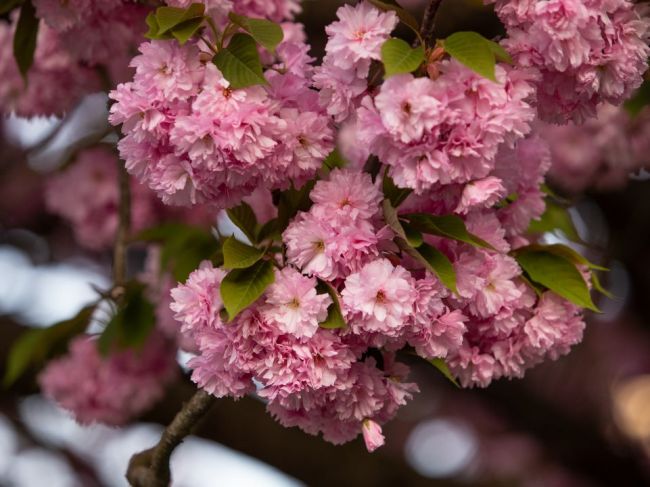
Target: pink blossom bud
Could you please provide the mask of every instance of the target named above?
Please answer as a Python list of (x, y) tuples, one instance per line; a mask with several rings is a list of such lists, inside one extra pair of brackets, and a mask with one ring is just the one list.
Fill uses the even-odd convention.
[(384, 445), (385, 439), (382, 433), (382, 429), (380, 425), (374, 421), (369, 419), (364, 420), (362, 428), (363, 436), (367, 450), (371, 452)]

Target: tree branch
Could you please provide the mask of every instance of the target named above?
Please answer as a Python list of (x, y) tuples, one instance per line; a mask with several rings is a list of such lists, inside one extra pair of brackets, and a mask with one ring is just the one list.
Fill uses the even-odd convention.
[(443, 0), (430, 0), (430, 1), (425, 10), (420, 32), (421, 36), (429, 47), (433, 42), (434, 31), (435, 25), (435, 18), (439, 8)]
[(152, 448), (136, 454), (130, 459), (126, 477), (132, 487), (168, 487), (171, 479), (169, 462), (175, 448), (190, 434), (192, 429), (207, 412), (214, 403), (215, 397), (202, 390), (198, 390), (177, 414), (173, 420), (165, 430), (156, 446)]
[(113, 279), (115, 288), (118, 289), (124, 286), (126, 282), (127, 275), (126, 247), (131, 221), (131, 202), (130, 179), (123, 162), (118, 159), (119, 198), (119, 220), (115, 243), (113, 265)]

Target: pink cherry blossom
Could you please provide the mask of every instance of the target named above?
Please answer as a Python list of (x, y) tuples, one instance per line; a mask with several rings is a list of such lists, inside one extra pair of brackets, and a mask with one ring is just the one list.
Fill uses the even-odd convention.
[(304, 276), (290, 266), (276, 272), (275, 283), (271, 285), (267, 291), (266, 303), (261, 312), (266, 319), (275, 322), (283, 332), (292, 334), (298, 337), (312, 337), (318, 328), (318, 324), (326, 318), (328, 307), (332, 302), (328, 294), (317, 294), (316, 287), (316, 279)]
[(384, 445), (385, 441), (385, 437), (383, 436), (381, 426), (372, 420), (367, 419), (363, 421), (362, 431), (365, 444), (368, 451), (371, 452)]
[(345, 5), (337, 9), (338, 20), (325, 28), (329, 37), (326, 50), (334, 65), (346, 70), (357, 65), (360, 61), (379, 60), (381, 44), (388, 39), (391, 32), (397, 25), (398, 19), (394, 11), (382, 12), (366, 1), (362, 1), (355, 6)]
[(378, 259), (367, 264), (358, 272), (346, 277), (345, 287), (341, 294), (345, 310), (354, 330), (378, 331), (389, 335), (395, 335), (404, 327), (409, 316), (413, 311), (416, 294), (413, 279), (405, 269), (399, 266), (395, 267), (386, 259)]

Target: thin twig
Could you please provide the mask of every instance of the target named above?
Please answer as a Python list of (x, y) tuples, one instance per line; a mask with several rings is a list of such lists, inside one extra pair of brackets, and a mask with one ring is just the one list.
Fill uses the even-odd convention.
[(115, 243), (113, 265), (113, 277), (114, 285), (116, 289), (124, 286), (127, 278), (127, 269), (126, 250), (131, 221), (131, 202), (130, 181), (128, 173), (122, 161), (118, 159), (119, 199), (119, 220)]
[(190, 400), (183, 407), (164, 431), (158, 443), (152, 448), (134, 455), (130, 460), (126, 477), (132, 487), (169, 487), (171, 478), (170, 467), (170, 459), (174, 450), (191, 432), (194, 426), (203, 418), (215, 401), (215, 397), (202, 390), (198, 390)]
[(433, 40), (435, 24), (435, 18), (439, 8), (443, 0), (431, 0), (425, 10), (423, 20), (421, 26), (421, 36), (425, 41), (428, 47), (433, 44)]

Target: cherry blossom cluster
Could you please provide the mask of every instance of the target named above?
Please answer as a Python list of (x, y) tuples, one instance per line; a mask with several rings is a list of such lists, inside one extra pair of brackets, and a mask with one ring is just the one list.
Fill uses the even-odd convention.
[(283, 72), (266, 71), (268, 85), (233, 90), (214, 64), (205, 61), (212, 58), (200, 42), (191, 42), (181, 46), (175, 41), (152, 41), (140, 45), (140, 55), (133, 59), (132, 64), (136, 71), (133, 81), (118, 86), (111, 96), (116, 102), (111, 109), (110, 122), (121, 125), (125, 137), (119, 142), (120, 153), (129, 171), (160, 195), (164, 203), (184, 205), (206, 202), (221, 207), (233, 206), (259, 186), (270, 188), (287, 187), (290, 181), (299, 186), (313, 176), (333, 147), (334, 132), (329, 119), (319, 105), (317, 92), (310, 88), (308, 46), (303, 43), (300, 29), (287, 24), (284, 42), (276, 50)]
[(648, 41), (650, 26), (647, 17), (642, 17), (634, 3), (628, 0), (490, 0), (485, 3), (495, 3), (496, 10), (507, 31), (507, 37), (502, 43), (514, 57), (518, 65), (534, 68), (539, 74), (538, 83), (538, 109), (541, 117), (547, 121), (563, 123), (573, 120), (579, 123), (595, 115), (597, 106), (603, 101), (618, 105), (640, 86), (650, 52)]
[[(127, 169), (144, 187), (133, 185), (134, 229), (154, 219), (151, 189), (166, 204), (243, 211), (244, 219), (230, 217), (249, 241), (221, 240), (222, 248), (192, 272), (184, 283), (175, 284), (153, 248), (145, 276), (150, 300), (157, 301), (158, 329), (150, 340), (172, 343), (191, 353), (192, 381), (217, 397), (258, 394), (278, 421), (341, 444), (362, 434), (370, 452), (384, 443), (381, 427), (418, 391), (402, 355), (417, 356), (442, 368), (466, 387), (483, 387), (500, 378), (522, 377), (528, 368), (565, 354), (583, 338), (582, 308), (533, 277), (519, 258), (522, 252), (543, 252), (529, 225), (545, 213), (544, 181), (551, 164), (550, 147), (563, 139), (538, 125), (537, 116), (553, 121), (584, 120), (603, 102), (621, 103), (639, 84), (647, 61), (646, 23), (627, 0), (496, 0), (496, 9), (509, 33), (501, 44), (512, 53), (513, 64), (500, 54), (492, 80), (482, 76), (460, 58), (445, 55), (444, 42), (422, 49), (424, 61), (410, 71), (382, 78), (383, 47), (400, 20), (397, 14), (364, 1), (338, 8), (337, 19), (325, 29), (328, 36), (323, 62), (315, 67), (301, 25), (291, 22), (300, 5), (294, 0), (205, 0), (209, 26), (184, 43), (167, 37), (143, 42), (130, 63), (134, 76), (111, 92), (110, 122), (123, 132), (118, 147)], [(84, 421), (122, 422), (157, 398), (169, 370), (151, 356), (136, 368), (128, 351), (102, 358), (90, 338), (75, 340), (69, 355), (51, 364), (41, 378), (45, 392)], [(75, 165), (49, 182), (48, 206), (72, 222), (79, 240), (97, 248), (109, 241), (116, 227), (117, 169), (113, 156), (96, 148), (81, 155)], [(263, 80), (238, 89), (216, 58), (243, 26), (227, 19), (230, 12), (281, 22), (284, 38), (276, 49), (259, 49)], [(129, 2), (51, 1), (35, 2), (39, 15), (57, 31), (47, 27), (40, 35), (65, 35), (114, 15)], [(265, 281), (248, 282), (247, 291), (259, 289), (246, 306), (233, 312), (225, 287), (252, 269), (268, 269)], [(591, 276), (584, 259), (569, 263), (587, 296)], [(227, 242), (254, 264), (227, 267)], [(603, 141), (592, 149), (615, 145), (594, 121), (594, 131)], [(92, 395), (100, 385), (110, 391), (122, 372), (118, 393)], [(188, 8), (190, 0), (173, 0), (167, 5)], [(37, 50), (36, 72), (47, 64)], [(88, 196), (86, 205), (77, 205), (79, 191)], [(302, 192), (308, 198), (290, 207)], [(66, 191), (75, 181), (77, 193)], [(645, 148), (639, 135), (638, 154)]]
[(589, 189), (604, 190), (613, 190), (625, 187), (633, 173), (650, 168), (650, 112), (646, 109), (633, 116), (622, 107), (604, 104), (597, 109), (597, 118), (590, 119), (580, 126), (572, 122), (562, 126), (539, 123), (536, 129), (538, 135), (548, 141), (551, 149), (553, 163), (548, 176), (555, 186), (569, 193), (579, 193)]
[[(59, 216), (71, 226), (78, 245), (91, 250), (98, 251), (111, 248), (115, 240), (119, 219), (119, 187), (118, 166), (120, 162), (115, 151), (104, 146), (96, 146), (79, 151), (69, 166), (48, 177), (46, 181), (44, 197), (46, 209), (51, 213)], [(133, 179), (130, 179), (130, 227), (132, 232), (136, 233), (159, 222), (173, 220), (201, 226), (208, 226), (213, 223), (214, 216), (210, 208), (198, 206), (193, 208), (171, 208), (163, 205), (153, 192)]]
[(34, 0), (33, 2), (38, 17), (57, 33), (62, 45), (74, 58), (94, 66), (100, 64), (115, 68), (124, 76), (130, 50), (144, 32), (143, 22), (146, 12), (146, 8), (131, 0), (105, 0), (100, 2), (89, 0), (72, 0), (68, 1), (52, 0)]
[(39, 376), (39, 383), (45, 396), (56, 402), (62, 407), (74, 413), (76, 420), (83, 424), (101, 422), (110, 425), (120, 425), (145, 411), (161, 398), (167, 385), (175, 378), (177, 370), (173, 343), (158, 333), (152, 333), (141, 350), (131, 350), (117, 351), (104, 358), (100, 353), (94, 338), (83, 335), (76, 338), (70, 345), (68, 354), (50, 362), (46, 368)]
[[(64, 218), (71, 226), (79, 244), (89, 249), (98, 250), (109, 248), (113, 245), (118, 225), (119, 188), (118, 183), (118, 161), (113, 151), (99, 146), (81, 151), (71, 165), (63, 171), (49, 178), (45, 190), (45, 201), (47, 210)], [(157, 203), (150, 191), (133, 181), (131, 185), (131, 225), (134, 231), (142, 230), (157, 219)]]
[(84, 95), (101, 90), (101, 80), (97, 73), (90, 68), (79, 63), (63, 46), (61, 40), (55, 31), (46, 26), (41, 26), (39, 30), (33, 64), (28, 75), (28, 84), (22, 77), (14, 59), (12, 48), (12, 41), (16, 25), (0, 22), (0, 76), (2, 80), (0, 84), (0, 111), (4, 114), (15, 113), (20, 116), (31, 117), (36, 116), (61, 115), (72, 109)]

